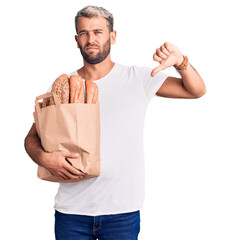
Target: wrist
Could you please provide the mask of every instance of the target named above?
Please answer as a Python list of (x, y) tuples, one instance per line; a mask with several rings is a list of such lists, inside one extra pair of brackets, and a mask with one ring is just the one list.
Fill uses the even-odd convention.
[(48, 153), (44, 151), (42, 151), (41, 153), (40, 151), (39, 159), (40, 165), (43, 167), (47, 168), (48, 158), (47, 157), (49, 153)]
[(181, 55), (179, 59), (175, 65), (173, 66), (177, 67), (181, 65), (183, 63), (184, 59), (183, 55)]
[(188, 57), (187, 56), (183, 56), (182, 54), (183, 59), (182, 63), (179, 65), (172, 65), (179, 71), (183, 71), (187, 69), (188, 63)]

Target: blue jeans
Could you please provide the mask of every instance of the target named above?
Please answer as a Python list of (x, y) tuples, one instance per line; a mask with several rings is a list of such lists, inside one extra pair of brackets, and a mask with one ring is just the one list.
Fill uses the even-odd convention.
[(83, 215), (67, 214), (61, 213), (55, 210), (55, 234), (56, 240), (111, 240), (137, 240), (140, 229), (140, 210), (134, 212), (115, 214), (110, 215), (90, 216)]

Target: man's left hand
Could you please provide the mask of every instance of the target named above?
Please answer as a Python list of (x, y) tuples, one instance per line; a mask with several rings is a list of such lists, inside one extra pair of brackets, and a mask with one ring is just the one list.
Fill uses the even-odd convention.
[(168, 42), (165, 42), (161, 47), (156, 49), (156, 51), (153, 56), (153, 59), (158, 62), (160, 63), (160, 65), (152, 70), (151, 75), (152, 77), (156, 74), (162, 70), (163, 70), (174, 65), (177, 66), (181, 65), (181, 64), (183, 61), (183, 56), (178, 48), (172, 44)]

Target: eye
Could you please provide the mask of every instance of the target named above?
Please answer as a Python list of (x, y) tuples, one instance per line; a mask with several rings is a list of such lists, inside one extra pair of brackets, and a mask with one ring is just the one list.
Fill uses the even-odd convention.
[(86, 32), (82, 32), (78, 35), (82, 36), (88, 34)]
[(96, 35), (97, 34), (103, 33), (100, 31), (96, 31)]

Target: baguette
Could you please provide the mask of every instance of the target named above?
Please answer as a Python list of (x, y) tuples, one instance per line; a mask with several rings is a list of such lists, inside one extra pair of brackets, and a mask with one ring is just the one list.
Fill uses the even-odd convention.
[(70, 103), (84, 103), (84, 85), (83, 80), (80, 75), (71, 75), (70, 78)]
[(95, 104), (99, 102), (98, 97), (98, 88), (97, 84), (90, 80), (86, 80), (85, 82), (86, 90), (86, 103), (91, 104)]

